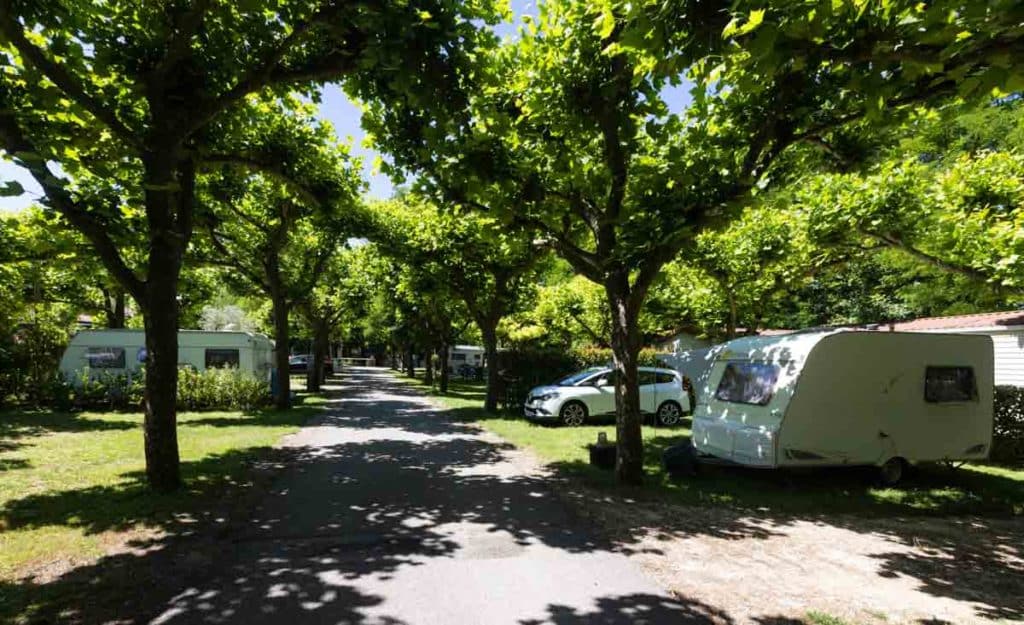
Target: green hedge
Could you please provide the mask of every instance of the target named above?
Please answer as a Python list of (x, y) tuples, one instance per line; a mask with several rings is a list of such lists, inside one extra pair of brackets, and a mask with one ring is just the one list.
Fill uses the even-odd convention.
[[(208, 410), (249, 410), (268, 406), (271, 402), (269, 383), (233, 368), (209, 369), (201, 373), (185, 367), (178, 372), (177, 407), (181, 410), (201, 411)], [(128, 410), (137, 410), (142, 408), (145, 381), (144, 374), (129, 375), (104, 373), (99, 375), (90, 375), (88, 371), (82, 371), (79, 375), (69, 381), (58, 375), (47, 381), (45, 392), (47, 403), (59, 409)]]
[[(590, 367), (607, 366), (612, 363), (612, 350), (607, 348), (587, 347), (567, 350), (537, 349), (518, 349), (499, 352), (499, 369), (504, 375), (517, 379), (522, 386), (529, 387), (550, 383), (562, 377)], [(641, 366), (656, 366), (660, 364), (654, 350), (649, 348), (641, 350), (638, 361)]]
[(1012, 386), (996, 386), (994, 400), (994, 422), (992, 459), (1004, 462), (1024, 462), (1024, 388)]

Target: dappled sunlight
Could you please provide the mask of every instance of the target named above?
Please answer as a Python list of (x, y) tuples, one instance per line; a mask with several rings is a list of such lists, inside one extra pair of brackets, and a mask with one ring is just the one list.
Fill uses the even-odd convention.
[[(543, 470), (511, 445), (443, 411), (382, 370), (353, 371), (310, 426), (286, 438), (281, 447), (214, 455), (185, 463), (191, 491), (139, 507), (140, 475), (124, 474), (117, 485), (21, 497), (0, 507), (0, 520), (10, 527), (33, 531), (65, 524), (93, 534), (146, 526), (123, 550), (62, 572), (3, 583), (0, 590), (10, 601), (0, 615), (88, 623), (120, 618), (129, 623), (266, 622), (416, 623), (425, 614), (453, 623), (459, 613), (489, 614), (495, 605), (517, 605), (515, 612), (497, 612), (496, 623), (812, 623), (770, 606), (873, 601), (896, 614), (936, 613), (1010, 619), (1024, 617), (1024, 607), (1013, 588), (1024, 587), (1021, 546), (1024, 534), (1015, 519), (965, 517), (951, 521), (927, 517), (962, 505), (957, 496), (994, 515), (1009, 515), (1021, 484), (1001, 469), (952, 473), (920, 472), (905, 489), (877, 489), (858, 471), (770, 472), (714, 465), (689, 480), (671, 481), (658, 467), (661, 451), (687, 438), (688, 429), (644, 427), (650, 488), (618, 488), (609, 475), (586, 464), (586, 446), (602, 431), (614, 438), (614, 427), (550, 428), (501, 418), (482, 421), (517, 444), (539, 445), (550, 465)], [(625, 564), (624, 554), (645, 566), (674, 596), (662, 593)], [(225, 505), (186, 505), (182, 502), (210, 501), (215, 494)], [(735, 589), (735, 577), (765, 580)], [(768, 604), (758, 589), (771, 584), (774, 596)], [(193, 426), (215, 432), (220, 422)], [(84, 590), (106, 600), (85, 601)], [(144, 589), (126, 597), (123, 587)], [(576, 576), (588, 584), (565, 585)]]

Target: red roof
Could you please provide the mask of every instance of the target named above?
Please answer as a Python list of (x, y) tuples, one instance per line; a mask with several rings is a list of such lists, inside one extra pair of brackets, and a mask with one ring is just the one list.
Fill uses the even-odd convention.
[(1014, 310), (1016, 311), (997, 312), (952, 316), (923, 318), (895, 323), (893, 329), (897, 331), (915, 331), (949, 329), (994, 327), (1003, 326), (1024, 326), (1024, 310)]

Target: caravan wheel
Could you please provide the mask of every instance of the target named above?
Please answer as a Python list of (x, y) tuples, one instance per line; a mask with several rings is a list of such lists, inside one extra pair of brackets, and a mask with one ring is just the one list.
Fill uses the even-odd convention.
[(884, 464), (879, 467), (879, 478), (882, 484), (886, 486), (893, 486), (899, 483), (903, 477), (907, 467), (907, 463), (903, 458), (897, 457), (888, 459)]

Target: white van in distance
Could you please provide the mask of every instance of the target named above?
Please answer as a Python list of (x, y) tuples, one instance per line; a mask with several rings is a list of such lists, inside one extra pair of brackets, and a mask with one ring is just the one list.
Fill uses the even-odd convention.
[(908, 462), (982, 460), (990, 451), (993, 427), (993, 347), (989, 336), (855, 331), (837, 331), (736, 339), (725, 344), (717, 355), (694, 415), (692, 438), (696, 451), (752, 467), (864, 465), (880, 467), (883, 482), (894, 483), (900, 479)]

